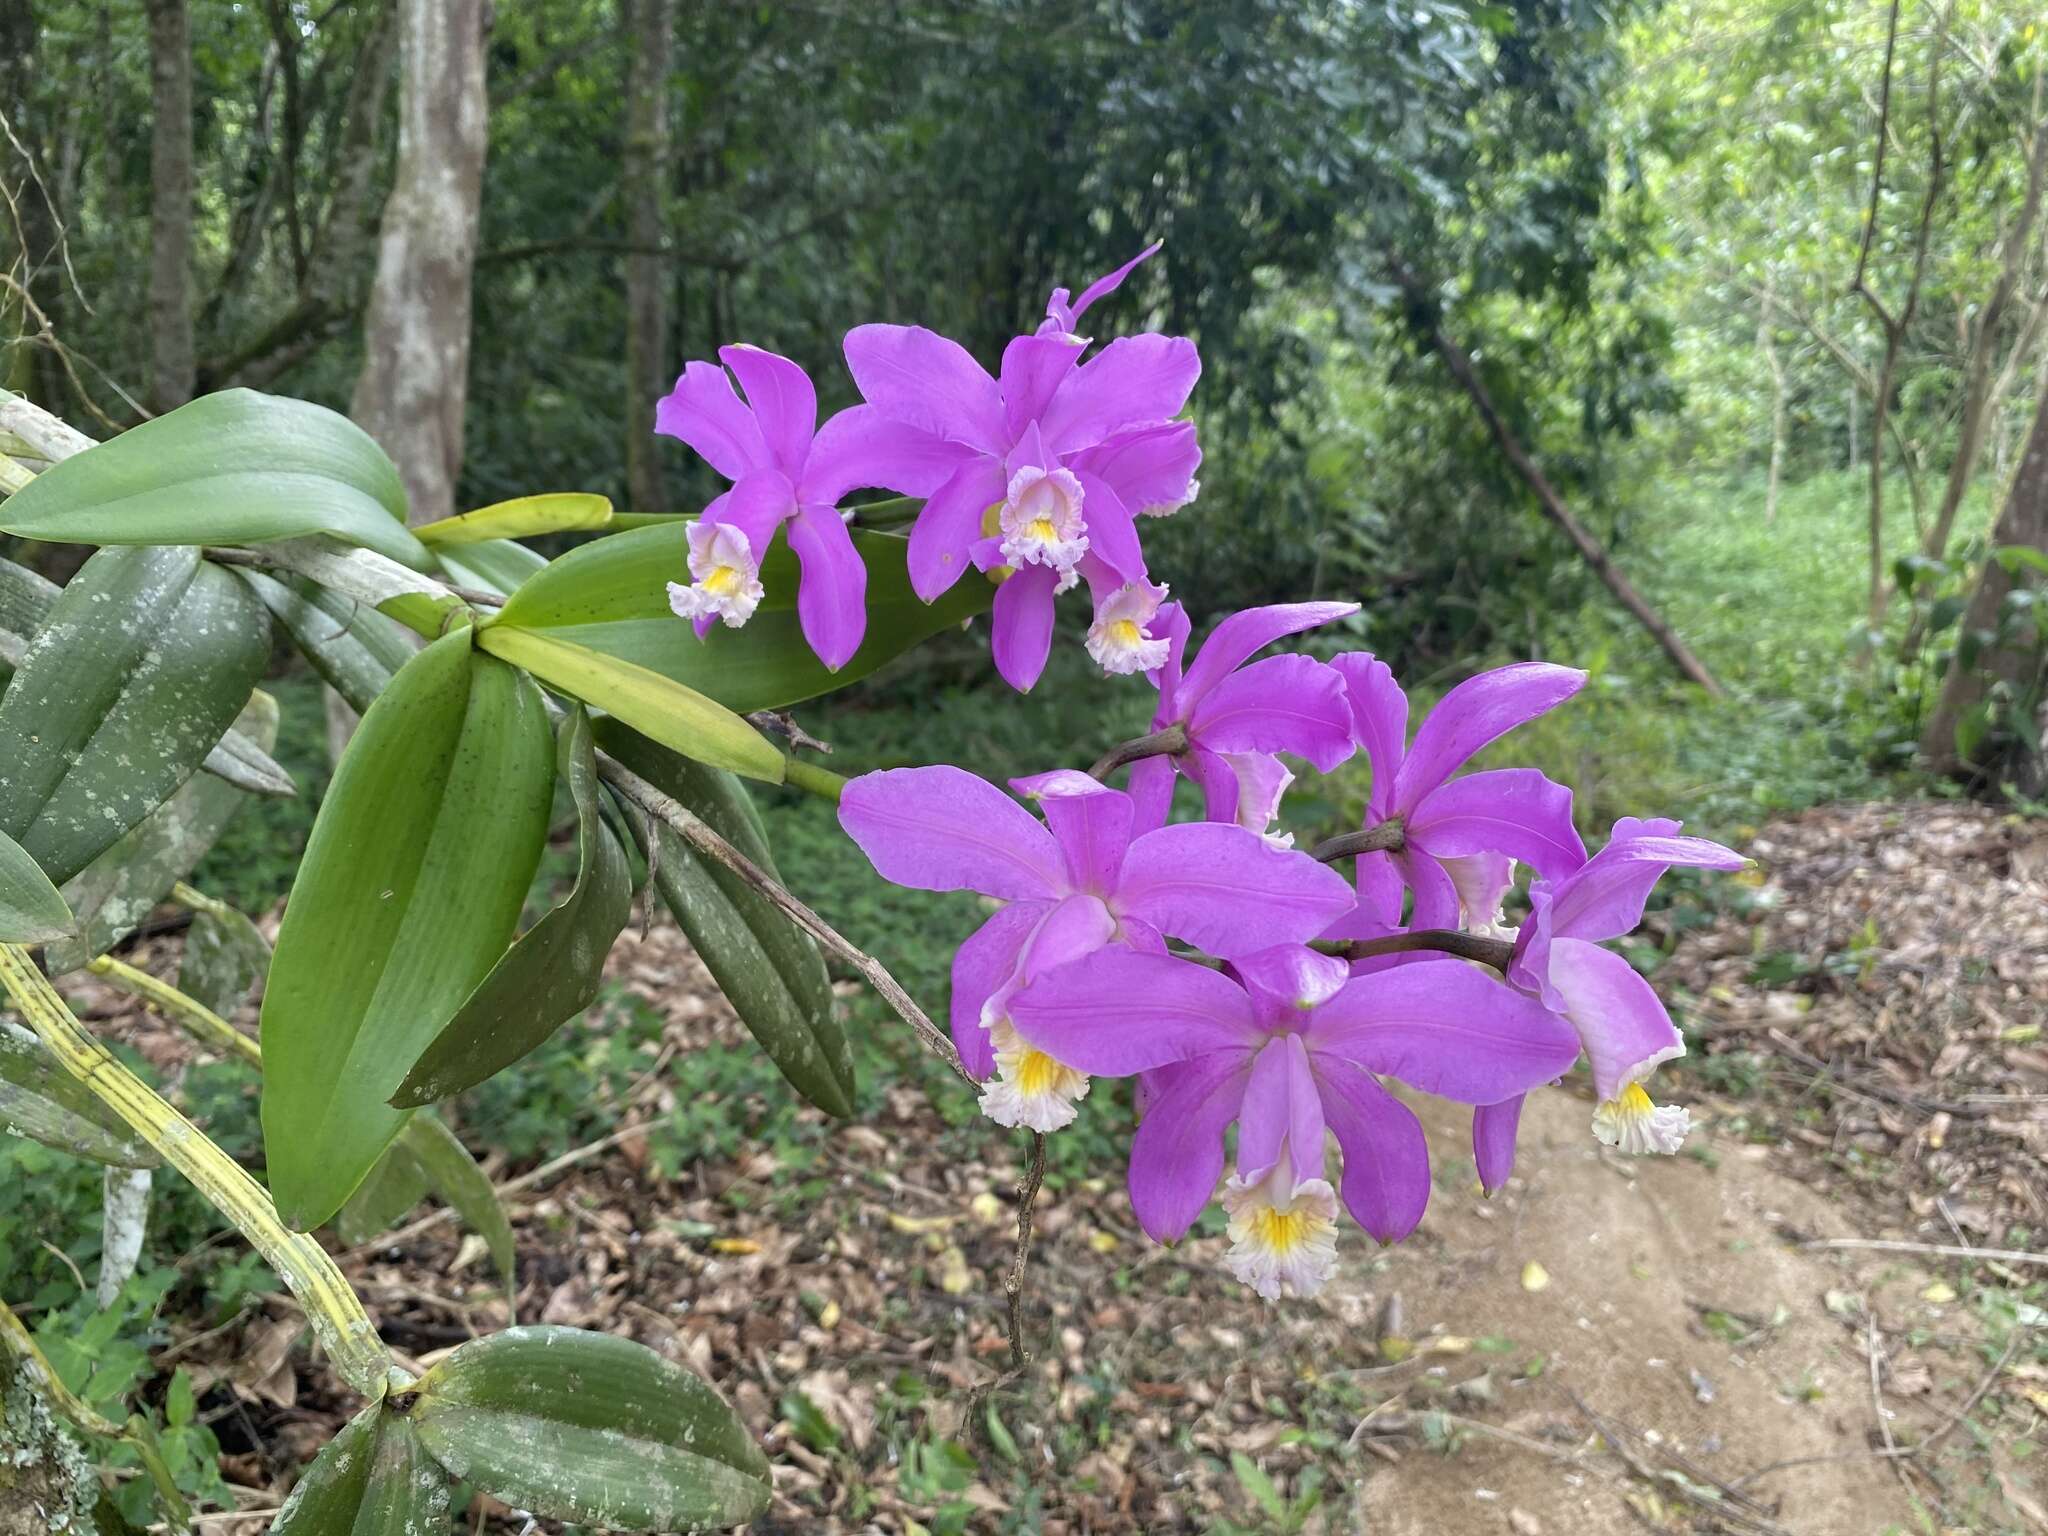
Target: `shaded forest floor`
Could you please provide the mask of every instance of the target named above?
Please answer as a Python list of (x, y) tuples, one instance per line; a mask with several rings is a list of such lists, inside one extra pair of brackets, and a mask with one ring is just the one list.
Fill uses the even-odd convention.
[[(501, 1179), (588, 1132), (588, 1156), (507, 1194), (519, 1236), (519, 1318), (625, 1331), (715, 1380), (771, 1449), (779, 1489), (766, 1531), (1878, 1532), (2048, 1530), (2048, 1212), (2048, 826), (1926, 803), (1825, 808), (1758, 829), (1756, 879), (1710, 909), (1681, 900), (1657, 919), (1674, 946), (1657, 979), (1699, 1048), (1672, 1085), (1701, 1123), (1684, 1157), (1625, 1161), (1593, 1143), (1580, 1082), (1532, 1100), (1516, 1180), (1490, 1203), (1476, 1195), (1461, 1114), (1420, 1101), (1438, 1166), (1431, 1212), (1414, 1240), (1386, 1251), (1348, 1230), (1340, 1277), (1322, 1298), (1267, 1306), (1215, 1268), (1224, 1243), (1213, 1220), (1172, 1251), (1137, 1233), (1120, 1178), (1128, 1099), (1100, 1087), (1061, 1138), (1027, 1281), (1031, 1369), (982, 1400), (1009, 1362), (1000, 1284), (1011, 1259), (1018, 1141), (948, 1102), (942, 1117), (910, 1079), (870, 1087), (862, 1121), (833, 1126), (745, 1067), (755, 1056), (687, 944), (665, 920), (615, 952), (615, 988), (586, 1031), (567, 1031), (530, 1072), (516, 1109), (475, 1101), (465, 1124)], [(306, 1349), (289, 1300), (268, 1294), (223, 1326), (169, 1317), (166, 1342), (195, 1380), (239, 1502), (270, 1505), (350, 1407)], [(346, 1263), (392, 1342), (419, 1362), (507, 1319), (478, 1242), (447, 1221), (354, 1251)], [(81, 990), (105, 1029), (169, 1071), (187, 1047), (114, 994)], [(480, 1499), (466, 1518), (490, 1530), (525, 1526)], [(1872, 1238), (1920, 1245), (1903, 1253), (1814, 1244)], [(142, 962), (172, 974), (175, 939), (153, 941)]]

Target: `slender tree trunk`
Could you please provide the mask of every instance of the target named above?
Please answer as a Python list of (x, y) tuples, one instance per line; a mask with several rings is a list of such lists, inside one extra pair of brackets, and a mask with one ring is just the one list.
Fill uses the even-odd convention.
[(491, 20), (489, 0), (399, 0), (399, 42), (401, 69), (400, 133), (396, 179), (384, 212), (376, 275), (365, 326), (365, 357), (351, 413), (390, 453), (406, 486), (413, 523), (452, 516), (461, 465), (472, 315), (472, 284), (488, 123), (484, 52)]
[(1432, 327), (1432, 343), (1454, 378), (1469, 396), (1506, 459), (1533, 492), (1544, 513), (1559, 526), (1606, 587), (1656, 641), (1682, 674), (1716, 697), (1724, 693), (1717, 680), (1625, 576), (1596, 537), (1574, 515), (1503, 420), (1466, 352), (1437, 324)]
[[(1927, 722), (1920, 745), (1923, 756), (1935, 771), (1958, 776), (1995, 769), (1996, 764), (1969, 761), (1957, 746), (1957, 729), (1997, 683), (2007, 683), (2024, 699), (2031, 697), (2041, 661), (2038, 651), (2023, 645), (1990, 647), (1966, 661), (1961, 648), (1945, 675), (1935, 709)], [(1991, 539), (1993, 550), (2014, 545), (2048, 554), (2048, 391), (2039, 396), (2031, 432)], [(1994, 557), (1986, 559), (1962, 621), (1960, 636), (1996, 632), (2008, 596), (2018, 587), (2041, 587), (2042, 577), (2023, 564), (2014, 572)]]
[(1785, 429), (1787, 390), (1786, 373), (1776, 345), (1774, 330), (1774, 297), (1772, 287), (1767, 283), (1758, 325), (1757, 343), (1765, 358), (1772, 378), (1771, 430), (1765, 518), (1767, 526), (1774, 525), (1778, 510), (1785, 445)]
[[(1928, 529), (1922, 552), (1937, 560), (1945, 553), (1952, 528), (1980, 457), (1987, 429), (1997, 409), (1994, 369), (2004, 317), (2017, 290), (2042, 201), (2044, 178), (2048, 173), (2048, 118), (2035, 125), (2029, 158), (2027, 189), (2019, 212), (2001, 244), (1999, 275), (1975, 325), (1968, 356), (1964, 399), (1956, 449), (1933, 525)], [(2040, 80), (2037, 74), (2036, 112), (2040, 103)]]
[(673, 44), (674, 0), (627, 0), (628, 30), (632, 43), (627, 86), (627, 126), (623, 172), (630, 254), (626, 256), (626, 458), (629, 504), (633, 512), (656, 513), (666, 510), (665, 487), (653, 424), (655, 405), (663, 391), (668, 335), (664, 258), (656, 253), (664, 242), (663, 191), (670, 146), (667, 94)]
[[(12, 194), (12, 210), (0, 200), (0, 268), (30, 293), (53, 325), (58, 322), (62, 297), (59, 244), (56, 217), (44, 188), (38, 185), (12, 144), (0, 143), (0, 179)], [(42, 144), (33, 99), (39, 26), (30, 0), (0, 0), (0, 109), (5, 109), (16, 136), (42, 164)], [(9, 389), (52, 406), (58, 404), (63, 383), (54, 353), (46, 347), (16, 343), (8, 347), (8, 363), (3, 380)], [(0, 296), (0, 342), (10, 343), (42, 329), (25, 302), (10, 289)]]
[(1858, 390), (1852, 377), (1846, 389), (1848, 450), (1844, 468), (1853, 468), (1859, 460), (1857, 420)]
[(193, 164), (192, 53), (186, 0), (148, 0), (152, 84), (150, 321), (152, 349), (151, 404), (158, 413), (172, 409), (192, 398), (195, 378), (192, 285)]

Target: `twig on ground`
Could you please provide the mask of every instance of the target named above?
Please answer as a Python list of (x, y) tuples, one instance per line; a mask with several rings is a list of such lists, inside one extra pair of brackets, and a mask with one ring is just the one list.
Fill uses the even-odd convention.
[(1832, 1238), (1806, 1240), (1797, 1245), (1803, 1249), (1849, 1249), (1919, 1254), (2048, 1267), (2048, 1251), (2038, 1252), (2004, 1249), (1989, 1249), (1950, 1244), (1936, 1244), (1888, 1239)]
[(1046, 1135), (1034, 1131), (1028, 1168), (1018, 1190), (1017, 1237), (1012, 1266), (1003, 1286), (1008, 1304), (1009, 1338), (1013, 1369), (1021, 1370), (1030, 1363), (1031, 1355), (1024, 1342), (1022, 1317), (1024, 1284), (1034, 1226), (1034, 1204), (1045, 1174), (1047, 1150)]

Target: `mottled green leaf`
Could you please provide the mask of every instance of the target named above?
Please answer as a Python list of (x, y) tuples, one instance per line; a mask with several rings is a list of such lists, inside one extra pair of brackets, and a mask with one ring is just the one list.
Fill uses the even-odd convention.
[[(719, 862), (702, 856), (658, 822), (651, 861), (662, 896), (746, 1026), (789, 1081), (811, 1102), (832, 1115), (851, 1114), (855, 1080), (851, 1053), (835, 1016), (829, 977), (815, 942), (756, 889)], [(737, 779), (664, 750), (613, 721), (599, 721), (596, 736), (606, 751), (689, 809), (772, 875), (776, 869), (745, 789)]]
[(245, 705), (270, 651), (267, 615), (241, 583), (188, 548), (139, 547), (103, 549), (89, 559), (55, 602), (0, 703), (0, 829), (17, 839), (58, 884), (68, 880), (160, 805), (200, 766)]
[(449, 1530), (450, 1484), (422, 1445), (411, 1421), (385, 1401), (365, 1408), (326, 1445), (295, 1487), (270, 1528), (272, 1536), (434, 1536)]
[(329, 534), (414, 566), (425, 563), (424, 547), (405, 527), (406, 498), (396, 469), (371, 437), (342, 414), (305, 402), (233, 388), (208, 395), (51, 466), (0, 505), (0, 531), (40, 540), (105, 545), (197, 545), (258, 543), (316, 533)]
[(0, 1130), (22, 1135), (70, 1155), (115, 1167), (155, 1168), (161, 1161), (95, 1095), (54, 1060), (33, 1036), (0, 1018)]
[(514, 1506), (543, 1516), (630, 1530), (700, 1530), (741, 1524), (765, 1511), (772, 1491), (768, 1462), (731, 1409), (704, 1380), (627, 1339), (563, 1328), (533, 1327), (507, 1330), (460, 1346), (422, 1379), (412, 1417), (424, 1447), (450, 1472)]
[(507, 595), (547, 564), (545, 557), (521, 544), (503, 539), (477, 543), (436, 547), (434, 551), (437, 562), (448, 580), (461, 586)]
[(196, 910), (184, 939), (177, 988), (221, 1017), (231, 1017), (249, 995), (251, 988), (267, 974), (271, 947), (253, 921), (235, 908), (226, 908)]
[(485, 1239), (509, 1300), (516, 1290), (514, 1237), (509, 1220), (490, 1181), (456, 1135), (432, 1112), (422, 1112), (410, 1118), (397, 1145), (409, 1153), (426, 1179), (428, 1189), (440, 1197)]
[(785, 541), (778, 540), (761, 567), (764, 598), (744, 628), (715, 627), (702, 639), (669, 609), (667, 583), (687, 580), (685, 528), (675, 525), (639, 529), (595, 539), (563, 555), (522, 585), (502, 610), (503, 623), (534, 629), (663, 675), (741, 713), (789, 706), (855, 682), (931, 635), (989, 610), (994, 590), (979, 573), (969, 572), (937, 604), (925, 605), (912, 592), (905, 564), (906, 538), (858, 529), (852, 537), (867, 567), (867, 632), (862, 648), (836, 673), (826, 670), (803, 639), (795, 607), (798, 570)]
[(334, 1216), (333, 1227), (343, 1242), (352, 1246), (368, 1243), (399, 1224), (427, 1196), (428, 1178), (408, 1143), (407, 1132), (419, 1117), (415, 1117), (387, 1148)]
[(443, 638), (410, 660), (366, 712), (321, 807), (288, 903), (265, 992), (262, 1035), (266, 1062), (263, 1119), (272, 1190), (285, 1221), (304, 1231), (330, 1218), (397, 1134), (405, 1115), (386, 1103), (412, 1063), (506, 950), (545, 841), (553, 775), (553, 745), (540, 692), (521, 672), (473, 651), (466, 627)]
[(316, 671), (359, 714), (364, 713), (393, 676), (420, 648), (411, 630), (366, 604), (333, 592), (301, 576), (283, 578), (241, 567), (237, 572), (285, 629)]
[[(247, 800), (246, 795), (213, 775), (198, 774), (64, 885), (64, 892), (76, 919), (73, 936), (50, 945), (45, 957), (50, 974), (59, 975), (84, 965), (135, 931), (151, 912), (202, 859)], [(237, 720), (238, 731), (266, 750), (275, 742), (279, 714), (275, 700), (258, 689)], [(232, 1012), (210, 1003), (217, 1013)]]
[(22, 944), (33, 944), (62, 938), (71, 931), (73, 915), (64, 899), (35, 861), (11, 838), (0, 832), (0, 941)]
[(413, 1066), (391, 1101), (401, 1107), (414, 1107), (444, 1099), (480, 1083), (535, 1049), (596, 998), (606, 955), (630, 916), (633, 895), (630, 860), (604, 821), (589, 720), (580, 706), (569, 713), (558, 734), (557, 773), (570, 795), (577, 814), (579, 865), (574, 885), (564, 898), (513, 945)]

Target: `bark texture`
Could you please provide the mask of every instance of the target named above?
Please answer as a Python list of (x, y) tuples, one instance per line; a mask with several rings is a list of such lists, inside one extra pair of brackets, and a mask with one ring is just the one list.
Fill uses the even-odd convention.
[[(1980, 776), (2000, 770), (2004, 764), (1967, 760), (1956, 746), (1957, 727), (2000, 681), (2028, 695), (2039, 685), (2042, 657), (2037, 648), (2009, 645), (1989, 647), (1965, 666), (1960, 655), (1951, 664), (1921, 740), (1921, 753), (1935, 771), (1958, 776)], [(1992, 537), (1992, 548), (2017, 546), (2048, 553), (2048, 391), (2038, 400), (2033, 426)], [(2041, 587), (2041, 577), (2023, 564), (2016, 574), (1995, 558), (1986, 559), (1962, 622), (1961, 634), (1995, 631), (2008, 596), (2019, 586)], [(2039, 762), (2020, 765), (2021, 783), (2039, 783)]]
[(461, 463), (471, 334), (472, 287), (488, 120), (484, 53), (491, 19), (488, 0), (399, 0), (400, 129), (396, 178), (385, 211), (365, 332), (365, 357), (351, 413), (390, 453), (408, 490), (410, 520), (417, 524), (452, 515)]
[(158, 413), (172, 409), (192, 398), (195, 375), (192, 287), (193, 162), (192, 59), (187, 0), (148, 0), (153, 111), (151, 147), (151, 259), (149, 299), (152, 347), (151, 405)]
[(653, 432), (654, 408), (664, 389), (668, 336), (663, 207), (664, 172), (670, 158), (668, 78), (673, 48), (674, 0), (629, 0), (626, 7), (632, 44), (627, 83), (627, 127), (623, 172), (630, 253), (626, 257), (626, 458), (629, 506), (633, 512), (656, 513), (667, 510), (659, 446)]

